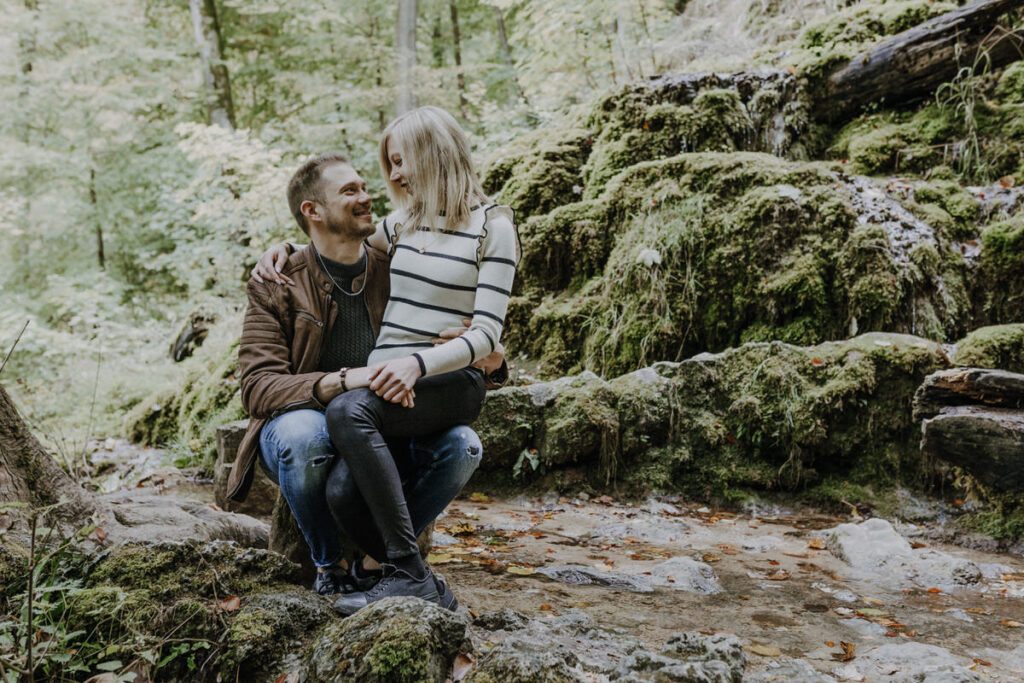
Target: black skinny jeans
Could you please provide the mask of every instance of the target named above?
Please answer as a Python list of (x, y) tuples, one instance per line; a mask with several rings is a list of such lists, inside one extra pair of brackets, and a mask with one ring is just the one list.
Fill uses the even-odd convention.
[(401, 474), (385, 439), (408, 438), (430, 434), (458, 425), (468, 425), (480, 414), (484, 396), (483, 373), (473, 367), (419, 380), (415, 387), (416, 397), (413, 409), (385, 401), (367, 388), (343, 393), (331, 401), (326, 410), (327, 428), (336, 450), (345, 461), (384, 541), (387, 559), (396, 559), (418, 553), (416, 537), (403, 490)]

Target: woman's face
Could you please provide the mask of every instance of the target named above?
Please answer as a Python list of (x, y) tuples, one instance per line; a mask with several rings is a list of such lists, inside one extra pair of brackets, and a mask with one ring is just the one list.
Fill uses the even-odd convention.
[(393, 183), (400, 185), (407, 194), (412, 195), (412, 191), (408, 179), (404, 174), (403, 161), (403, 153), (401, 148), (394, 140), (389, 137), (387, 141), (387, 155), (391, 166), (391, 170), (389, 180)]

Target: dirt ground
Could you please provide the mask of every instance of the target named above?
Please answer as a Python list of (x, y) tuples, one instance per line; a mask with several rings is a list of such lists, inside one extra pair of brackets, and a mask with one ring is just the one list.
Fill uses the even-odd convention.
[[(893, 643), (918, 643), (939, 647), (983, 680), (1024, 682), (1024, 558), (932, 542), (938, 522), (919, 525), (878, 523), (911, 554), (902, 563), (874, 565), (858, 555), (878, 551), (871, 544), (846, 547), (853, 556), (842, 559), (828, 539), (836, 525), (863, 522), (858, 518), (831, 516), (813, 510), (751, 507), (741, 513), (718, 510), (669, 496), (641, 501), (620, 501), (607, 496), (494, 499), (483, 493), (466, 492), (437, 522), (430, 562), (451, 584), (461, 603), (474, 615), (509, 608), (538, 620), (581, 609), (602, 629), (619, 630), (656, 649), (680, 631), (736, 634), (744, 642), (749, 660), (748, 673), (769, 671), (792, 658), (802, 660), (832, 680), (873, 681), (899, 675), (902, 664), (884, 662), (870, 672), (862, 663), (874, 648)], [(95, 455), (112, 463), (96, 481), (103, 491), (130, 490), (212, 503), (212, 484), (168, 465), (160, 452), (111, 441)], [(964, 584), (951, 578), (966, 561), (976, 574)], [(912, 680), (965, 680), (926, 676)], [(877, 677), (881, 665), (890, 675)]]
[[(532, 617), (577, 608), (589, 613), (601, 626), (621, 628), (656, 648), (677, 631), (728, 632), (750, 642), (751, 669), (764, 668), (779, 655), (803, 659), (823, 673), (845, 668), (843, 642), (854, 645), (853, 657), (872, 646), (900, 640), (912, 640), (944, 647), (984, 678), (1009, 681), (1024, 680), (1024, 661), (1006, 652), (1024, 643), (1024, 560), (941, 545), (913, 543), (969, 560), (981, 567), (986, 578), (968, 590), (916, 585), (900, 577), (858, 572), (824, 548), (820, 531), (850, 520), (805, 511), (737, 514), (711, 510), (700, 505), (650, 500), (638, 508), (603, 497), (593, 500), (481, 500), (456, 501), (438, 523), (432, 562), (437, 570), (449, 577), (460, 600), (475, 613), (508, 607)], [(570, 564), (593, 567), (603, 573), (645, 578), (660, 563), (671, 557), (689, 557), (710, 565), (722, 591), (705, 595), (669, 585), (644, 593), (602, 585), (574, 585), (554, 581), (536, 572), (539, 568)]]

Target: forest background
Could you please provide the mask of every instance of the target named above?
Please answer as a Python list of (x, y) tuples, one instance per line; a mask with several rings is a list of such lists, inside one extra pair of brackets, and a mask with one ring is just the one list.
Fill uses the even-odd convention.
[[(601, 92), (662, 73), (711, 67), (744, 68), (755, 53), (796, 35), (803, 26), (846, 5), (838, 0), (800, 0), (784, 4), (752, 0), (567, 0), (423, 0), (284, 3), (267, 0), (88, 0), (66, 3), (41, 0), (4, 0), (0, 17), (0, 241), (5, 267), (0, 270), (0, 341), (5, 352), (20, 340), (4, 371), (7, 385), (30, 425), (69, 464), (90, 439), (120, 434), (125, 414), (156, 389), (178, 385), (190, 362), (175, 364), (167, 350), (181, 326), (196, 312), (217, 319), (203, 353), (220, 354), (236, 338), (248, 272), (257, 254), (275, 240), (300, 237), (287, 210), (283, 189), (293, 168), (309, 154), (333, 148), (348, 153), (370, 184), (378, 216), (388, 210), (375, 156), (379, 132), (396, 111), (413, 103), (444, 106), (469, 129), (481, 166), (511, 142), (578, 114)], [(189, 443), (174, 444), (181, 459), (190, 460)]]

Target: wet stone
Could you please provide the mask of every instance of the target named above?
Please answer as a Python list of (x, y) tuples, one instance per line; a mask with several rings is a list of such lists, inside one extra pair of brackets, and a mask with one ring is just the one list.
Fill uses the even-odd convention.
[(675, 557), (658, 564), (650, 569), (651, 574), (650, 581), (654, 585), (667, 587), (677, 590), (706, 594), (714, 594), (723, 591), (712, 569), (708, 564), (684, 557)]
[(541, 567), (536, 573), (559, 582), (574, 585), (595, 585), (626, 590), (639, 593), (650, 593), (654, 590), (650, 583), (642, 578), (621, 573), (601, 570), (583, 565), (563, 565), (559, 566)]
[(802, 683), (832, 683), (836, 680), (817, 671), (807, 662), (800, 660), (785, 658), (784, 660), (770, 662), (768, 669), (744, 677), (744, 683), (793, 683), (798, 681)]

